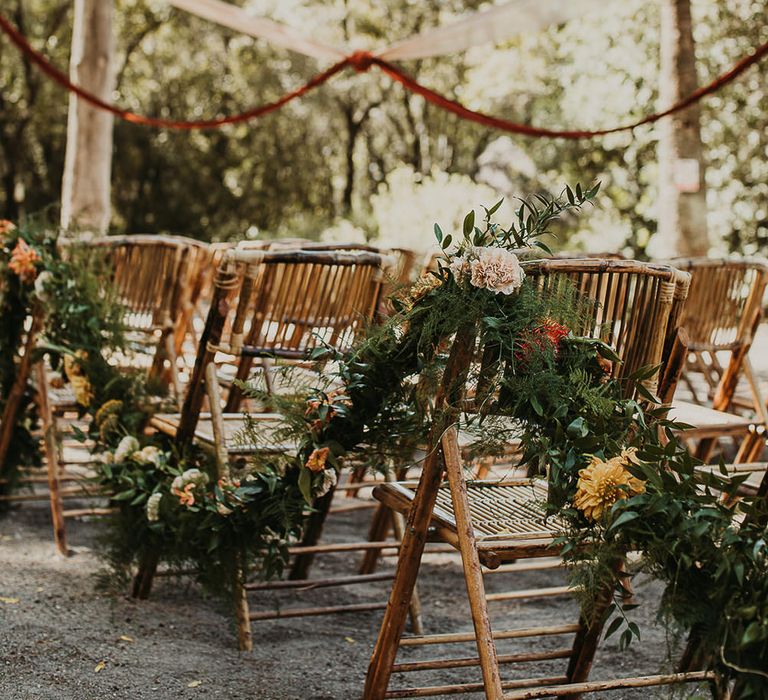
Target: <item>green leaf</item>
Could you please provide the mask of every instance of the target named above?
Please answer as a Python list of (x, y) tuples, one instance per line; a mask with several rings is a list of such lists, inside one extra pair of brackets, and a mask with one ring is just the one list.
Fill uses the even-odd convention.
[(302, 467), (299, 475), (298, 482), (299, 489), (307, 504), (311, 505), (312, 501), (311, 491), (312, 483), (312, 474), (309, 469)]
[(438, 243), (442, 242), (443, 238), (443, 233), (440, 226), (436, 223), (434, 225), (434, 233)]
[(607, 639), (620, 629), (623, 623), (623, 617), (615, 617), (612, 621), (608, 627), (605, 634), (604, 639)]
[(473, 209), (465, 217), (463, 223), (463, 232), (465, 237), (469, 238), (473, 230), (475, 222), (475, 214)]
[(639, 513), (632, 511), (625, 511), (617, 518), (612, 522), (608, 529), (609, 532), (620, 527), (620, 526), (632, 521), (639, 517)]
[(452, 235), (448, 234), (444, 239), (441, 246), (443, 250), (445, 250), (451, 245), (452, 241)]
[(569, 436), (577, 438), (585, 437), (589, 432), (587, 424), (584, 418), (580, 416), (572, 421), (567, 427), (566, 430)]
[(504, 200), (504, 198), (502, 198), (488, 210), (488, 217), (492, 216), (500, 207), (502, 204)]

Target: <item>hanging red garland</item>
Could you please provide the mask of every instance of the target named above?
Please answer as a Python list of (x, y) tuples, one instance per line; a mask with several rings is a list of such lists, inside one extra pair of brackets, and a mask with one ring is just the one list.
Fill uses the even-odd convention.
[(408, 90), (423, 97), (431, 103), (464, 119), (499, 130), (528, 136), (571, 139), (588, 139), (609, 134), (632, 130), (642, 125), (650, 124), (686, 108), (731, 82), (768, 53), (768, 41), (756, 48), (754, 52), (738, 61), (732, 68), (707, 85), (700, 88), (665, 110), (651, 114), (630, 124), (600, 130), (560, 130), (543, 128), (503, 119), (475, 111), (422, 85), (393, 64), (365, 51), (357, 51), (336, 63), (300, 87), (275, 101), (235, 115), (205, 120), (173, 120), (140, 115), (107, 102), (71, 82), (67, 75), (54, 66), (41, 54), (32, 47), (24, 35), (0, 13), (0, 27), (17, 47), (50, 78), (95, 107), (106, 111), (128, 122), (154, 127), (184, 130), (217, 128), (224, 125), (248, 121), (265, 115), (304, 95), (324, 83), (348, 66), (359, 72), (365, 72), (375, 65), (392, 79), (400, 83)]

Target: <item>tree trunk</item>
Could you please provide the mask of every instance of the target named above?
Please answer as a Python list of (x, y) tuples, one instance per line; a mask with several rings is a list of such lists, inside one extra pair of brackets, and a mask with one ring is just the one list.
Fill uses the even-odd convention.
[[(661, 121), (659, 148), (659, 246), (664, 248), (663, 254), (676, 253), (684, 255), (706, 255), (709, 248), (707, 229), (703, 149), (700, 131), (700, 109), (696, 104)], [(698, 86), (690, 0), (661, 0), (660, 104), (665, 108), (693, 92)]]
[[(61, 220), (62, 226), (103, 233), (107, 230), (110, 220), (110, 188), (113, 133), (113, 115), (88, 105), (74, 95), (70, 95), (65, 165), (63, 178)], [(114, 60), (114, 42), (112, 34), (112, 0), (75, 0), (75, 7), (70, 72), (73, 82), (109, 102), (115, 85)]]

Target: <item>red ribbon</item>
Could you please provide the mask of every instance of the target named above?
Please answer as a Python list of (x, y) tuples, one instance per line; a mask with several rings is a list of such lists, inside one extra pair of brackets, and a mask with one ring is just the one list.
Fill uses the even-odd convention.
[(224, 125), (248, 121), (277, 110), (289, 102), (302, 96), (324, 83), (348, 66), (359, 72), (365, 72), (375, 65), (392, 79), (400, 83), (408, 90), (423, 97), (431, 103), (464, 119), (503, 131), (534, 137), (585, 139), (632, 130), (642, 125), (650, 124), (688, 107), (732, 81), (747, 69), (768, 54), (768, 41), (756, 48), (754, 52), (737, 62), (733, 68), (665, 110), (647, 116), (631, 124), (598, 130), (563, 130), (547, 129), (503, 119), (472, 110), (422, 85), (394, 65), (366, 51), (356, 51), (313, 78), (302, 86), (271, 103), (256, 107), (239, 114), (207, 120), (180, 121), (139, 115), (111, 104), (71, 82), (68, 76), (54, 66), (41, 54), (34, 49), (23, 34), (0, 14), (0, 27), (20, 49), (48, 76), (83, 100), (128, 122), (156, 127), (186, 130), (217, 128)]

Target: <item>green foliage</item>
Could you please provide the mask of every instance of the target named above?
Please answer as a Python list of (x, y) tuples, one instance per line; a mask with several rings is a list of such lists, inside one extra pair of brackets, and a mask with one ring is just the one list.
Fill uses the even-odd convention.
[[(408, 460), (415, 445), (424, 445), (431, 425), (442, 429), (452, 422), (475, 439), (473, 450), (476, 455), (493, 454), (513, 437), (519, 437), (525, 450), (521, 465), (549, 482), (545, 511), (561, 525), (557, 543), (570, 567), (585, 617), (594, 625), (608, 619), (607, 635), (617, 634), (623, 650), (642, 634), (622, 596), (629, 576), (643, 570), (665, 583), (660, 615), (668, 629), (682, 636), (693, 635), (695, 651), (723, 684), (735, 680), (741, 698), (765, 696), (764, 662), (768, 655), (768, 550), (768, 505), (764, 499), (733, 499), (742, 479), (704, 472), (675, 434), (676, 429), (644, 385), (658, 370), (646, 367), (620, 380), (609, 378), (619, 358), (608, 345), (579, 336), (589, 305), (567, 285), (546, 292), (527, 282), (511, 293), (485, 288), (464, 267), (481, 263), (482, 245), (501, 252), (537, 240), (555, 211), (581, 205), (589, 196), (576, 187), (555, 202), (540, 200), (541, 209), (523, 203), (514, 227), (504, 230), (492, 223), (490, 209), (483, 231), (468, 214), (457, 243), (437, 225), (434, 234), (446, 251), (446, 262), (431, 281), (420, 283), (400, 297), (400, 311), (345, 358), (328, 353), (339, 365), (336, 391), (314, 392), (307, 406), (293, 397), (282, 406), (290, 413), (290, 432), (300, 443), (297, 458), (285, 473), (310, 474), (314, 452), (325, 448), (330, 456), (356, 464), (375, 454), (379, 465)], [(445, 369), (449, 347), (476, 338), (486, 361), (470, 366), (470, 374), (441, 389), (449, 404), (441, 415), (434, 412), (435, 382)], [(642, 554), (635, 570), (617, 578), (617, 567), (629, 550)], [(463, 416), (461, 385), (474, 386), (473, 402), (480, 412)], [(588, 502), (599, 503), (598, 509), (588, 510)], [(345, 410), (335, 410), (339, 396)], [(498, 257), (514, 268), (503, 252)]]
[[(491, 183), (496, 190), (548, 190), (564, 179), (600, 179), (604, 184), (604, 210), (576, 234), (576, 244), (629, 249), (642, 256), (656, 231), (658, 127), (587, 142), (513, 137), (463, 121), (425, 103), (374, 70), (365, 75), (346, 73), (301, 101), (260, 121), (203, 134), (152, 130), (121, 122), (116, 123), (113, 177), (114, 229), (131, 232), (170, 232), (217, 239), (232, 238), (253, 227), (267, 233), (316, 236), (322, 227), (341, 216), (354, 218), (375, 229), (368, 212), (372, 194), (391, 187), (394, 173), (410, 167), (409, 187), (414, 189), (434, 171)], [(624, 123), (655, 109), (658, 93), (658, 6), (634, 0), (534, 33), (517, 36), (499, 46), (479, 47), (465, 54), (408, 62), (404, 68), (425, 84), (487, 112), (551, 127), (599, 128)], [(316, 62), (222, 28), (161, 4), (134, 0), (115, 1), (117, 102), (136, 111), (185, 117), (232, 113), (275, 98), (318, 72)], [(759, 252), (766, 247), (766, 182), (764, 110), (767, 65), (765, 61), (702, 105), (702, 125), (709, 184), (709, 222), (715, 243), (734, 251)], [(0, 96), (0, 216), (16, 219), (59, 202), (66, 136), (67, 95), (35, 68), (26, 65), (4, 37), (0, 37), (0, 84), (7, 86)], [(373, 47), (397, 41), (482, 6), (477, 0), (360, 2), (301, 0), (275, 4), (272, 16), (291, 25), (312, 26), (315, 37), (337, 46), (353, 37)], [(693, 1), (699, 80), (704, 85), (766, 39), (766, 0), (722, 2)], [(73, 13), (71, 0), (8, 0), (4, 11), (60, 69), (68, 65)]]

